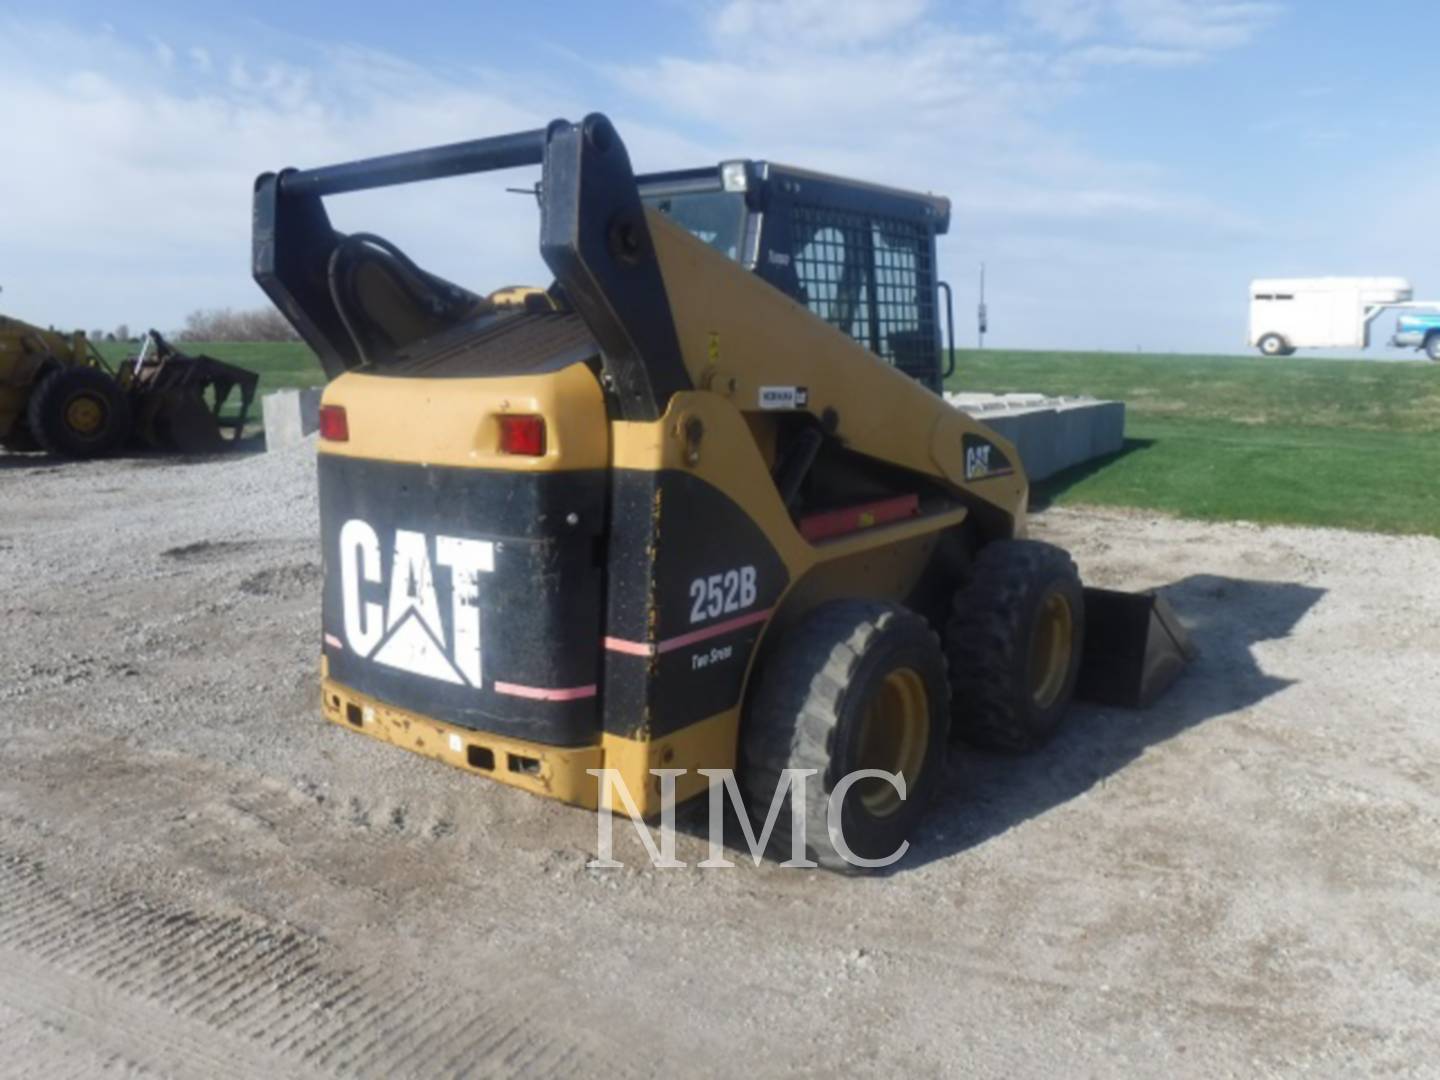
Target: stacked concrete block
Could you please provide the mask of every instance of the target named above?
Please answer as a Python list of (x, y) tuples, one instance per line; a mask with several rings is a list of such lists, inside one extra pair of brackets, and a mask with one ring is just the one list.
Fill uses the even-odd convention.
[(946, 399), (957, 408), (993, 429), (1016, 446), (1029, 479), (1043, 480), (1069, 468), (1120, 451), (1124, 440), (1124, 403), (1084, 397), (1049, 397), (1039, 394), (1008, 394), (946, 393)]

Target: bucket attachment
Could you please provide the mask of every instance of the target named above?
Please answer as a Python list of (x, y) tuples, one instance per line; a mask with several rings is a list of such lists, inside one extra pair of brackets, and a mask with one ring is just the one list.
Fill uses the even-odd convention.
[(1146, 708), (1159, 697), (1199, 653), (1168, 603), (1154, 592), (1131, 593), (1086, 587), (1084, 593), (1086, 623), (1083, 654), (1075, 696), (1084, 701), (1128, 708)]
[[(149, 332), (139, 355), (121, 366), (120, 379), (130, 398), (136, 436), (154, 448), (189, 453), (201, 453), (218, 451), (240, 439), (258, 384), (259, 374), (205, 355), (192, 356), (179, 351), (154, 330)], [(238, 406), (238, 411), (222, 417), (222, 409), (229, 403)]]

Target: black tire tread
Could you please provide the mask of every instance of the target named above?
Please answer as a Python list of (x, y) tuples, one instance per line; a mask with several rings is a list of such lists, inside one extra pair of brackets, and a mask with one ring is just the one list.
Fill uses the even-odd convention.
[[(39, 447), (51, 455), (75, 459), (98, 457), (114, 452), (129, 438), (131, 423), (129, 404), (123, 392), (110, 376), (96, 368), (73, 365), (58, 368), (45, 376), (32, 392), (26, 411), (27, 428)], [(111, 424), (100, 438), (88, 441), (78, 439), (65, 428), (61, 412), (62, 400), (77, 384), (86, 385), (92, 390), (105, 396), (110, 409)]]
[(956, 593), (945, 636), (952, 699), (956, 708), (956, 734), (980, 747), (1015, 752), (1034, 749), (1047, 735), (1032, 730), (1015, 708), (1015, 688), (1012, 677), (1019, 661), (1018, 652), (1030, 648), (1025, 626), (1025, 601), (1038, 582), (1057, 574), (1073, 577), (1078, 587), (1079, 573), (1067, 551), (1053, 545), (1033, 540), (1008, 540), (989, 543), (978, 554), (968, 584)]
[[(943, 655), (939, 638), (923, 618), (897, 605), (865, 600), (843, 600), (824, 604), (795, 627), (760, 672), (741, 747), (741, 785), (751, 802), (752, 818), (759, 827), (786, 768), (817, 769), (807, 786), (805, 849), (809, 858), (828, 869), (850, 874), (858, 871), (830, 845), (825, 812), (832, 784), (828, 769), (835, 756), (842, 708), (858, 667), (878, 635), (892, 631), (928, 637), (938, 657)], [(789, 858), (793, 841), (789, 811), (783, 809), (776, 821), (769, 849), (782, 858)], [(931, 731), (931, 738), (944, 747), (946, 731)], [(948, 701), (939, 715), (948, 716)]]

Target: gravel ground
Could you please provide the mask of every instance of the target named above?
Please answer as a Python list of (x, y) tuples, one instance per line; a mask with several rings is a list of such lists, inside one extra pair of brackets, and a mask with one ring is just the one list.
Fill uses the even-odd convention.
[[(318, 590), (312, 446), (273, 455), (185, 462), (141, 458), (76, 466), (0, 455), (0, 572), (6, 645), (0, 665), (0, 1074), (395, 1075), (410, 1073), (691, 1075), (882, 1074), (1013, 1076), (1439, 1075), (1440, 949), (1440, 540), (1186, 522), (1139, 514), (1049, 510), (1033, 531), (1070, 548), (1091, 584), (1162, 587), (1204, 653), (1167, 698), (1144, 714), (1081, 707), (1056, 743), (1026, 759), (957, 754), (948, 795), (899, 872), (874, 880), (764, 867), (652, 870), (627, 832), (616, 832), (624, 871), (589, 870), (597, 819), (349, 734), (320, 720), (316, 700)], [(677, 851), (691, 865), (706, 855), (699, 821), (685, 820)]]

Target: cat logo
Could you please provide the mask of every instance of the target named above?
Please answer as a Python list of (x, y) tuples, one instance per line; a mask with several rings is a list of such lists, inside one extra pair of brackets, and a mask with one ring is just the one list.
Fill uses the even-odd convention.
[[(388, 589), (383, 588), (381, 545), (375, 529), (362, 519), (349, 519), (340, 530), (339, 545), (345, 644), (360, 656), (389, 667), (452, 684), (481, 688), (480, 574), (494, 572), (494, 546), (493, 542), (437, 535), (433, 547), (424, 533), (396, 530)], [(449, 569), (450, 642), (447, 637), (435, 580), (435, 566)], [(363, 598), (362, 587), (380, 584), (387, 603)]]
[(965, 480), (970, 481), (983, 480), (995, 477), (1013, 474), (1014, 468), (1003, 452), (987, 440), (971, 434), (965, 434), (963, 441), (963, 447), (965, 459)]

